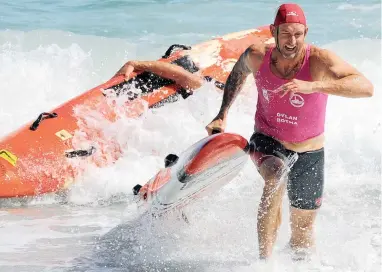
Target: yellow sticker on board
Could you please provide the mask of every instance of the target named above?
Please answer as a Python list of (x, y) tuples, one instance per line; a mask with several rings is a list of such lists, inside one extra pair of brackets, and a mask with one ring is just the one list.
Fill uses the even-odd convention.
[(67, 178), (66, 178), (62, 189), (68, 189), (69, 185), (70, 186), (74, 183), (74, 179), (69, 177)]
[(16, 166), (17, 158), (18, 160), (17, 156), (16, 156), (9, 151), (5, 150), (0, 150), (0, 157), (4, 159), (10, 163), (11, 165)]
[(56, 132), (55, 135), (60, 138), (60, 139), (64, 141), (68, 139), (73, 137), (69, 132), (63, 129), (63, 130)]

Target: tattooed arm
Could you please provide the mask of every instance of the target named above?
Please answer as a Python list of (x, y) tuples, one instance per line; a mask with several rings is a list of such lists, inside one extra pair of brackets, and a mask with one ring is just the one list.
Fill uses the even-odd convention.
[(248, 75), (252, 72), (251, 57), (254, 51), (252, 47), (249, 47), (240, 57), (234, 66), (231, 72), (228, 77), (224, 90), (223, 99), (222, 104), (218, 116), (224, 118), (227, 114), (230, 107), (233, 103), (238, 94), (241, 90), (245, 82)]
[(223, 100), (218, 114), (209, 125), (207, 125), (206, 129), (209, 134), (211, 134), (213, 129), (217, 129), (224, 132), (225, 126), (225, 121), (228, 111), (230, 107), (241, 90), (245, 82), (248, 75), (256, 72), (260, 65), (264, 56), (265, 49), (265, 45), (253, 45), (248, 47), (244, 53), (240, 57), (234, 66), (228, 78), (224, 89)]

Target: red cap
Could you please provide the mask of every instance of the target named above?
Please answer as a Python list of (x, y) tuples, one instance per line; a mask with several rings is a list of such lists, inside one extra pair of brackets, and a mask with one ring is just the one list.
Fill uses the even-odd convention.
[(277, 13), (274, 22), (274, 26), (277, 27), (282, 24), (289, 23), (298, 23), (302, 24), (306, 27), (306, 19), (304, 13), (302, 9), (299, 5), (295, 4), (283, 4), (278, 8)]

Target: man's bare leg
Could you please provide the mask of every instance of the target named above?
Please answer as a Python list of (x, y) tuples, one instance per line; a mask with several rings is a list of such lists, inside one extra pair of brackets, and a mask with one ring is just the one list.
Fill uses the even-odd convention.
[(303, 249), (314, 248), (315, 244), (314, 237), (314, 230), (313, 226), (316, 218), (317, 210), (308, 210), (298, 209), (291, 206), (290, 211), (291, 237), (289, 244), (292, 249), (296, 250)]
[(283, 162), (279, 159), (275, 157), (271, 157), (262, 163), (259, 171), (265, 181), (265, 183), (258, 211), (257, 222), (257, 226), (259, 245), (259, 254), (261, 259), (265, 259), (271, 256), (273, 247), (276, 240), (278, 230), (281, 224), (282, 214), (282, 200), (285, 190), (286, 182), (283, 182), (282, 176), (283, 172), (282, 170), (284, 166)]

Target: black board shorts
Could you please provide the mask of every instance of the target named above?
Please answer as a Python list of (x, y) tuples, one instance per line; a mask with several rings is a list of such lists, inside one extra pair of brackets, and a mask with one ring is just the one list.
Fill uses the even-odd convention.
[(250, 151), (251, 157), (258, 168), (264, 160), (270, 156), (275, 156), (283, 160), (295, 154), (298, 156), (294, 164), (292, 165), (288, 174), (287, 188), (289, 201), (291, 206), (296, 208), (309, 210), (318, 209), (321, 205), (324, 186), (324, 147), (318, 150), (300, 153), (286, 149), (282, 144), (273, 138), (255, 131), (250, 140)]

